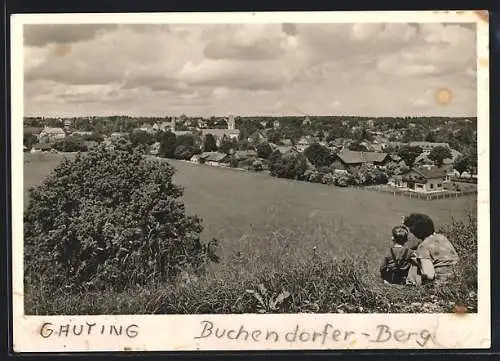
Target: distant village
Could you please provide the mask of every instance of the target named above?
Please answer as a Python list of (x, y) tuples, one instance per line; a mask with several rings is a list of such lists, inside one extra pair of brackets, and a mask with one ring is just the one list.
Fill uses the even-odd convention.
[(477, 178), (477, 140), (476, 119), (460, 118), (382, 118), (332, 117), (238, 117), (230, 116), (205, 118), (200, 117), (138, 118), (126, 117), (32, 118), (24, 118), (24, 151), (33, 153), (44, 152), (83, 152), (99, 147), (114, 149), (122, 147), (133, 147), (148, 155), (179, 159), (209, 166), (237, 168), (252, 171), (267, 171), (273, 176), (341, 186), (358, 185), (379, 185), (408, 192), (428, 193), (460, 191), (460, 183), (475, 183)]

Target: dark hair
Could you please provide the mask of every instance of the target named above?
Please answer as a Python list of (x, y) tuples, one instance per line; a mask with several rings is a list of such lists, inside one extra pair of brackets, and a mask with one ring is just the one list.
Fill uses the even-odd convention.
[(406, 217), (405, 218), (403, 224), (407, 226), (410, 232), (418, 238), (423, 240), (435, 232), (434, 223), (430, 217), (425, 214), (417, 213), (413, 213)]
[(393, 241), (397, 243), (398, 244), (402, 245), (407, 242), (408, 237), (408, 233), (409, 231), (407, 227), (403, 225), (393, 227), (392, 231)]

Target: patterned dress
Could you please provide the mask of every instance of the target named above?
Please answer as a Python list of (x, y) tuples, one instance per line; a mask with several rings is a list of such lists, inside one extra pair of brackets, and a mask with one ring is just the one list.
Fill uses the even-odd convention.
[(426, 238), (420, 244), (417, 249), (417, 254), (420, 259), (429, 259), (433, 264), (435, 271), (435, 281), (439, 282), (445, 280), (453, 274), (453, 269), (459, 260), (458, 254), (453, 246), (445, 236), (441, 234), (434, 233)]

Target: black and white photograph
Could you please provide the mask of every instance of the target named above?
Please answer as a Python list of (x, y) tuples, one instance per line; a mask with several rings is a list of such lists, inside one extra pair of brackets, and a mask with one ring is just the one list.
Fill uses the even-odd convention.
[[(303, 15), (268, 14), (262, 18), (229, 14), (180, 18), (118, 18), (71, 16), (19, 18), (18, 80), (12, 84), (21, 100), (13, 109), (13, 162), (19, 169), (13, 179), (18, 224), (17, 272), (13, 280), (21, 315), (37, 319), (23, 340), (39, 337), (35, 344), (82, 342), (82, 335), (133, 339), (142, 326), (111, 323), (121, 315), (177, 315), (171, 332), (182, 324), (182, 316), (211, 315), (189, 320), (191, 346), (178, 346), (195, 349), (198, 342), (217, 342), (235, 349), (234, 340), (251, 343), (256, 325), (270, 323), (261, 340), (286, 347), (335, 348), (336, 337), (350, 345), (384, 347), (382, 337), (400, 342), (391, 325), (372, 324), (373, 334), (337, 329), (348, 326), (350, 316), (354, 327), (370, 317), (404, 317), (406, 343), (399, 347), (451, 347), (447, 343), (421, 331), (413, 317), (422, 316), (422, 325), (433, 325), (431, 315), (441, 314), (456, 327), (489, 310), (489, 213), (487, 81), (488, 72), (487, 21), (481, 11), (444, 14), (412, 12), (398, 16), (385, 13), (369, 16), (332, 15), (332, 19)], [(306, 330), (293, 320), (294, 315), (313, 320), (316, 314), (334, 318)], [(242, 320), (220, 326), (216, 320), (223, 315), (254, 318), (247, 330)], [(280, 326), (272, 317), (288, 317), (284, 334), (269, 329)], [(71, 316), (86, 317), (75, 323), (59, 323), (54, 319)], [(285, 332), (296, 332), (295, 347)], [(476, 337), (487, 344), (489, 336)]]

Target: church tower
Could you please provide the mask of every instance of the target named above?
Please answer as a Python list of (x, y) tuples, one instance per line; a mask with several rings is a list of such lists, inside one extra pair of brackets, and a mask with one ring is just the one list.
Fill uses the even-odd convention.
[(228, 122), (228, 128), (229, 130), (233, 130), (237, 129), (235, 127), (235, 122), (234, 115), (231, 114), (229, 117)]
[(176, 117), (173, 117), (171, 121), (171, 132), (175, 132), (176, 127), (176, 123), (177, 119)]

